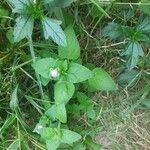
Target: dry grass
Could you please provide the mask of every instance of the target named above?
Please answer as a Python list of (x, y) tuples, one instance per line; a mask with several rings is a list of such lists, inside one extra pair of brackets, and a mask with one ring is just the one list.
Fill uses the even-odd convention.
[(149, 121), (150, 115), (150, 111), (147, 109), (139, 108), (127, 117), (124, 114), (127, 110), (132, 105), (131, 102), (127, 102), (127, 100), (123, 97), (126, 97), (121, 95), (115, 97), (110, 94), (111, 95), (104, 96), (100, 94), (97, 94), (96, 97), (103, 109), (99, 117), (99, 126), (103, 128), (103, 129), (95, 138), (97, 142), (103, 145), (103, 149), (106, 150), (150, 150), (150, 119)]

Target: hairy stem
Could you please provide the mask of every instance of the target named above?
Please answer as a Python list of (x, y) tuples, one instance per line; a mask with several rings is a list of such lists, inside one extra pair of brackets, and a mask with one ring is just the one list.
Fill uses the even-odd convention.
[[(30, 36), (28, 39), (30, 50), (31, 55), (33, 62), (34, 64), (36, 60), (36, 59), (34, 50), (32, 38)], [(41, 81), (39, 74), (36, 72), (35, 73), (37, 80), (40, 91), (41, 95), (41, 98), (45, 97), (44, 96), (44, 94)]]

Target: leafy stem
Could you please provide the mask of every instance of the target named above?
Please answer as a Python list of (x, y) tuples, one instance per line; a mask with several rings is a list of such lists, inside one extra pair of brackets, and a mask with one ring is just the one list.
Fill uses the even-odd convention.
[[(29, 45), (31, 56), (34, 64), (36, 61), (36, 59), (34, 49), (32, 37), (28, 37), (28, 38)], [(37, 80), (38, 85), (40, 90), (41, 96), (42, 99), (44, 96), (44, 94), (41, 81), (39, 74), (35, 71), (35, 73)]]

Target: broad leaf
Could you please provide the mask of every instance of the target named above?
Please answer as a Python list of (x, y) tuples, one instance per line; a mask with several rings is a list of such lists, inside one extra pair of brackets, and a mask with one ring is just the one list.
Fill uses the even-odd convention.
[(125, 56), (129, 57), (127, 64), (128, 69), (130, 70), (134, 68), (138, 63), (139, 59), (140, 56), (144, 56), (144, 54), (143, 50), (141, 46), (138, 42), (130, 42), (125, 51), (122, 55), (127, 55)]
[(56, 63), (56, 60), (52, 58), (45, 58), (38, 60), (32, 65), (36, 72), (42, 76), (43, 78), (50, 79), (50, 69), (54, 67)]
[(65, 104), (56, 104), (54, 105), (49, 109), (46, 111), (46, 115), (47, 115), (53, 119), (58, 119), (60, 122), (65, 123), (67, 122), (67, 116), (66, 111)]
[(9, 147), (8, 146), (7, 150), (18, 150), (20, 146), (20, 142), (18, 138), (17, 140), (13, 141)]
[(95, 68), (94, 71), (93, 69), (94, 77), (88, 80), (88, 84), (90, 89), (93, 91), (98, 91), (100, 90), (105, 91), (116, 90), (117, 88), (117, 87), (113, 80), (107, 72), (101, 68)]
[(93, 77), (93, 75), (92, 71), (91, 71), (87, 68), (79, 64), (72, 62), (71, 62), (69, 66), (69, 67), (66, 78), (67, 80), (73, 83), (77, 83), (82, 82), (89, 79)]
[(48, 18), (49, 17), (43, 17), (42, 19), (42, 23), (44, 34), (45, 39), (49, 39), (50, 38), (56, 43), (59, 45), (63, 46), (67, 46), (66, 37), (61, 27), (60, 28), (61, 21), (56, 20)]
[(25, 38), (26, 37), (31, 37), (32, 35), (33, 28), (33, 24), (34, 20), (32, 16), (19, 16), (16, 20), (16, 25), (14, 29), (14, 42), (18, 42)]
[(64, 81), (60, 82), (58, 82), (55, 84), (54, 91), (54, 98), (56, 103), (58, 104), (65, 103), (65, 104), (70, 100), (74, 93), (75, 89), (74, 85), (70, 82)]
[(59, 140), (61, 136), (61, 135), (60, 131), (56, 128), (55, 128), (45, 127), (47, 128), (43, 128), (41, 134), (41, 140), (46, 142), (48, 140)]
[(73, 2), (77, 0), (44, 0), (44, 3), (47, 4), (48, 4), (52, 7), (66, 7), (68, 6)]
[(74, 60), (79, 58), (80, 56), (80, 48), (79, 43), (76, 36), (72, 26), (68, 26), (65, 30), (65, 34), (67, 39), (67, 47), (65, 47), (59, 46), (58, 50), (58, 54), (60, 58), (65, 58)]
[(25, 11), (26, 13), (27, 8), (34, 3), (33, 2), (32, 0), (8, 0), (9, 4), (12, 5), (13, 9), (13, 12), (23, 14)]
[(53, 139), (55, 140), (46, 140), (46, 146), (48, 150), (57, 150), (57, 148), (58, 148), (60, 144), (60, 140), (59, 140)]
[(77, 133), (66, 129), (62, 129), (62, 134), (61, 141), (62, 143), (71, 144), (81, 139), (81, 135), (80, 135)]

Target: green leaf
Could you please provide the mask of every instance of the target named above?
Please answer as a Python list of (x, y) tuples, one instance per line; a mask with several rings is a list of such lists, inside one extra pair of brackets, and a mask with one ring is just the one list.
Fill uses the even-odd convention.
[(8, 146), (7, 150), (18, 150), (19, 149), (20, 143), (19, 139), (16, 139), (18, 140), (13, 141), (9, 147)]
[(141, 8), (143, 12), (149, 15), (150, 15), (150, 1), (148, 0), (141, 0), (139, 8), (140, 7)]
[(2, 18), (6, 16), (8, 16), (9, 12), (10, 11), (6, 10), (5, 9), (0, 7), (0, 18)]
[(41, 132), (41, 140), (45, 142), (48, 140), (59, 140), (61, 136), (61, 135), (60, 131), (56, 128), (55, 128), (45, 127), (47, 128), (43, 128)]
[(43, 17), (42, 19), (42, 23), (44, 34), (45, 39), (49, 39), (50, 38), (56, 43), (59, 45), (63, 46), (67, 46), (66, 37), (61, 27), (60, 28), (61, 21), (56, 20), (48, 18), (49, 17)]
[(70, 100), (74, 93), (75, 89), (74, 85), (70, 82), (62, 81), (63, 82), (58, 82), (55, 84), (54, 91), (54, 98), (56, 103), (59, 104), (63, 103), (65, 104)]
[(13, 110), (16, 110), (18, 107), (18, 96), (17, 98), (18, 85), (17, 85), (11, 96), (10, 104), (10, 108)]
[(110, 18), (110, 17), (106, 11), (101, 7), (98, 0), (90, 0), (92, 4), (96, 6), (100, 12), (101, 12), (106, 16)]
[(47, 4), (48, 4), (52, 7), (63, 7), (61, 8), (69, 6), (72, 2), (73, 2), (77, 0), (60, 0), (62, 1), (58, 0), (44, 0), (44, 3)]
[(8, 2), (13, 8), (14, 6), (13, 12), (22, 14), (26, 11), (27, 7), (28, 7), (33, 4), (33, 1), (31, 0), (8, 0)]
[(4, 123), (0, 129), (0, 136), (2, 136), (2, 135), (8, 127), (12, 125), (15, 121), (16, 120), (16, 116), (14, 115), (10, 115), (12, 116), (7, 117)]
[(81, 139), (81, 135), (80, 135), (77, 133), (66, 129), (62, 129), (62, 134), (61, 141), (62, 143), (71, 144)]
[(25, 38), (26, 37), (31, 37), (32, 35), (33, 28), (33, 24), (34, 20), (32, 16), (19, 16), (16, 20), (16, 25), (14, 29), (14, 42), (18, 42)]
[(91, 90), (94, 91), (98, 91), (100, 90), (105, 91), (116, 90), (117, 88), (117, 87), (113, 80), (107, 72), (101, 68), (95, 68), (94, 71), (93, 69), (94, 77), (88, 80), (88, 84)]
[(69, 67), (66, 78), (67, 80), (73, 83), (77, 83), (82, 82), (93, 77), (93, 75), (92, 71), (91, 71), (87, 68), (79, 64), (72, 62), (71, 62), (69, 66)]
[(54, 67), (56, 63), (56, 60), (52, 58), (45, 58), (38, 60), (32, 65), (36, 72), (42, 76), (43, 78), (50, 79), (50, 69)]
[(135, 85), (139, 79), (139, 72), (135, 70), (125, 70), (124, 72), (119, 75), (117, 80), (120, 85), (124, 87), (124, 86), (129, 87), (131, 87)]
[(45, 114), (52, 118), (53, 119), (58, 119), (60, 122), (65, 123), (67, 122), (67, 115), (66, 111), (65, 104), (56, 104), (54, 105), (50, 108), (47, 110)]
[(134, 68), (138, 63), (139, 59), (140, 56), (144, 56), (144, 54), (143, 50), (141, 46), (138, 42), (130, 42), (125, 51), (122, 55), (125, 55), (129, 57), (127, 64), (128, 69), (130, 70)]
[(76, 36), (72, 26), (68, 26), (65, 30), (65, 34), (67, 39), (67, 47), (65, 47), (59, 46), (58, 50), (58, 54), (60, 58), (64, 58), (74, 60), (79, 58), (80, 56), (80, 48), (79, 43)]
[(144, 18), (142, 18), (137, 27), (138, 30), (140, 30), (145, 33), (149, 33), (150, 31), (150, 17), (148, 16)]
[(48, 150), (57, 150), (57, 148), (58, 148), (60, 144), (60, 140), (55, 140), (57, 139), (53, 140), (46, 140), (46, 146)]
[(111, 23), (107, 23), (109, 24), (103, 28), (101, 34), (105, 37), (109, 37), (109, 38), (114, 40), (119, 39), (122, 34), (122, 29), (120, 25), (116, 23), (112, 22), (109, 22)]
[(85, 141), (83, 142), (86, 144), (91, 148), (94, 150), (102, 150), (102, 146), (94, 142), (93, 139), (89, 136), (87, 136)]

